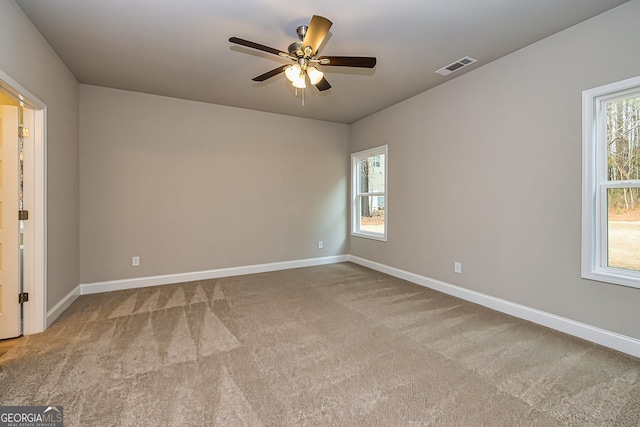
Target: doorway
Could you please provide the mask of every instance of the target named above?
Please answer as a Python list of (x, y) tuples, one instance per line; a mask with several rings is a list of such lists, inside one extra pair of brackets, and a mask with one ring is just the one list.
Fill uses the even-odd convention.
[(37, 333), (46, 329), (46, 230), (45, 145), (46, 135), (45, 122), (46, 108), (44, 104), (0, 69), (0, 285), (0, 339), (12, 338), (20, 335)]

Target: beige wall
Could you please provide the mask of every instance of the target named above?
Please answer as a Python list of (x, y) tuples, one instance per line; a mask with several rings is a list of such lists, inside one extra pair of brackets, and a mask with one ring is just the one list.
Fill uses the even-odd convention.
[[(350, 251), (354, 255), (640, 339), (640, 290), (580, 279), (581, 223), (581, 91), (587, 89), (640, 74), (640, 57), (638, 53), (640, 1), (633, 1), (487, 65), (429, 91), (353, 124), (351, 128), (351, 150), (356, 151), (382, 144), (389, 144), (388, 165), (388, 243), (352, 237)], [(462, 261), (462, 274), (453, 274), (453, 261)]]
[[(192, 272), (214, 269), (346, 254), (347, 219), (348, 125), (343, 125), (85, 85), (80, 85), (80, 107), (81, 283)], [(131, 267), (131, 256), (140, 256), (141, 266)], [(324, 249), (318, 249), (318, 240), (324, 240)]]
[(79, 202), (78, 183), (79, 175), (78, 152), (78, 85), (75, 79), (17, 5), (11, 0), (0, 1), (0, 69), (47, 105), (47, 176), (47, 306), (51, 308), (78, 285), (79, 269)]

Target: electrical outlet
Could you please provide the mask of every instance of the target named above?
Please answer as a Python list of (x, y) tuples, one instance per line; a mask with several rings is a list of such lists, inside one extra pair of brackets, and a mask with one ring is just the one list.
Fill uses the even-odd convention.
[(462, 267), (460, 262), (454, 262), (454, 273), (456, 273), (460, 274), (461, 272)]
[(323, 242), (324, 241), (320, 240), (318, 242), (318, 249), (322, 249), (323, 247)]
[(132, 266), (136, 267), (140, 265), (140, 257), (138, 256), (133, 256), (132, 259)]

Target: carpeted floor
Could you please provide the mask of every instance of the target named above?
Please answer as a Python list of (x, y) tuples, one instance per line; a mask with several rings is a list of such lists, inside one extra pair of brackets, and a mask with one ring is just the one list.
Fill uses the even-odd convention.
[(635, 426), (640, 426), (640, 360), (350, 263), (323, 266), (82, 296), (44, 333), (21, 338), (0, 359), (0, 405), (64, 405), (65, 426), (153, 425), (344, 426)]

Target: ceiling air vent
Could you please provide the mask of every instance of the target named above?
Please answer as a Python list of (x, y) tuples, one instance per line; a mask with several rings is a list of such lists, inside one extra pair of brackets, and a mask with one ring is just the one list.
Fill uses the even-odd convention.
[(477, 60), (467, 56), (466, 56), (452, 63), (447, 66), (435, 71), (435, 73), (445, 76), (453, 72), (472, 64), (478, 61)]

